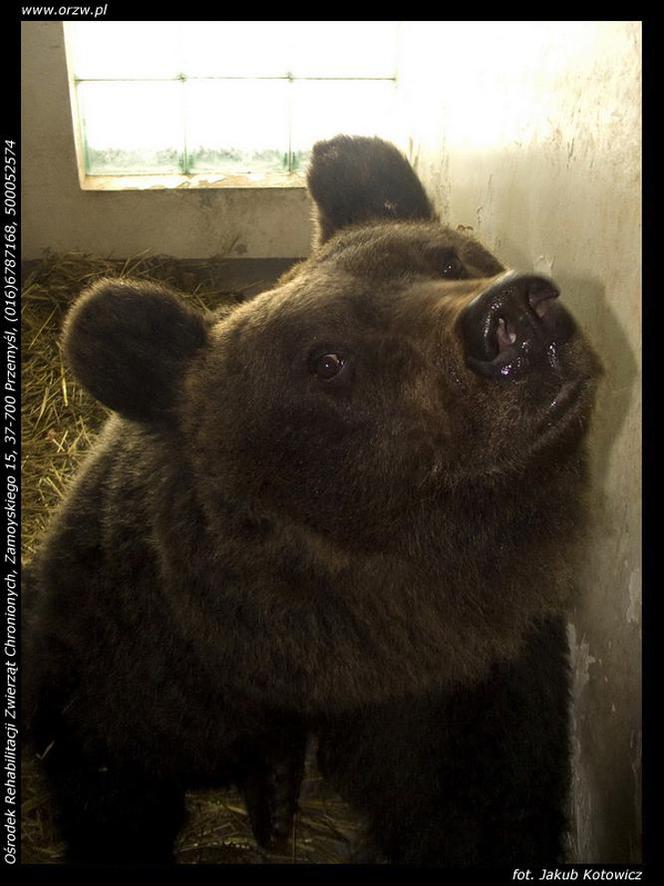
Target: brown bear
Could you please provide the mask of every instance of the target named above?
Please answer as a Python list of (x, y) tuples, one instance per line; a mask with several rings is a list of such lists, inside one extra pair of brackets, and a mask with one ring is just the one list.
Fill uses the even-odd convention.
[(316, 736), (322, 773), (366, 816), (370, 856), (394, 863), (497, 865), (561, 860), (569, 777), (566, 611), (574, 584), (574, 554), (583, 520), (584, 443), (600, 365), (547, 278), (510, 272), (477, 241), (440, 223), (412, 167), (394, 147), (378, 139), (341, 136), (315, 146), (307, 184), (318, 212), (317, 243), (310, 258), (296, 266), (270, 291), (208, 320), (159, 284), (106, 278), (91, 285), (70, 311), (64, 333), (65, 354), (77, 377), (95, 397), (115, 411), (77, 476), (32, 567), (26, 606), (25, 718), (54, 784), (71, 862), (167, 861), (183, 815), (185, 789), (200, 784), (236, 783), (244, 791), (256, 838), (269, 847), (287, 838), (296, 805), (307, 739)]

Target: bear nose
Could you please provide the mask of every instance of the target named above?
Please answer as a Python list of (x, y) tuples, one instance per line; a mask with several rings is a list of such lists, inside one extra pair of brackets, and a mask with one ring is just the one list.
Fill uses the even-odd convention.
[(574, 323), (570, 315), (557, 301), (560, 291), (553, 281), (543, 276), (507, 272), (471, 301), (464, 309), (460, 317), (460, 325), (468, 365), (472, 370), (488, 377), (501, 378), (522, 377), (546, 361), (556, 369), (557, 348), (571, 337), (574, 330)]

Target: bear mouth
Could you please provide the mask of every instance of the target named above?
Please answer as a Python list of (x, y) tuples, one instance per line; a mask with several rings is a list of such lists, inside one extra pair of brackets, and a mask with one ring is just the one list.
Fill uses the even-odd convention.
[(540, 434), (545, 434), (549, 431), (566, 425), (578, 418), (582, 418), (583, 406), (585, 401), (584, 394), (586, 390), (586, 379), (576, 379), (565, 381), (554, 396), (545, 407), (543, 416), (539, 420), (537, 430)]

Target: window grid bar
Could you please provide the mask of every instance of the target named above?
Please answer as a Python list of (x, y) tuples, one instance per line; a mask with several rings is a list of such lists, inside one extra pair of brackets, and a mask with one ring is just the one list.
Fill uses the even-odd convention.
[(350, 82), (354, 81), (371, 82), (396, 82), (396, 76), (386, 77), (365, 77), (359, 76), (337, 77), (317, 77), (286, 75), (288, 76), (194, 76), (179, 75), (171, 77), (103, 78), (73, 78), (76, 85), (83, 83), (101, 83), (105, 82), (118, 83), (133, 83), (207, 81), (243, 81), (247, 80), (258, 81), (286, 81), (290, 82), (305, 81)]
[(292, 141), (293, 105), (293, 90), (289, 87), (287, 90), (287, 116), (288, 144), (287, 166), (288, 174), (293, 174), (293, 160)]
[(181, 174), (186, 175), (191, 174), (190, 165), (190, 154), (188, 149), (187, 116), (186, 98), (184, 88), (184, 81), (180, 90), (181, 125), (182, 129), (182, 154), (179, 158), (179, 162)]

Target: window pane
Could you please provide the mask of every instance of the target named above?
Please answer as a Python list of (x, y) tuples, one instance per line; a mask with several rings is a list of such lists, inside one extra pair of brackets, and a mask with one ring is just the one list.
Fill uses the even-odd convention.
[(383, 21), (308, 21), (290, 23), (291, 59), (289, 63), (292, 73), (298, 77), (384, 77), (393, 78), (396, 74), (397, 22)]
[(394, 138), (398, 22), (319, 21), (123, 22), (65, 23), (69, 57), (74, 67), (87, 174), (195, 173), (250, 174), (301, 170), (315, 141), (341, 132)]
[(187, 76), (196, 77), (285, 77), (288, 72), (288, 22), (238, 21), (204, 22), (181, 22), (184, 47), (184, 69)]
[(135, 83), (131, 82), (95, 83), (80, 83), (77, 89), (86, 149), (86, 171), (91, 174), (171, 173), (180, 171), (180, 162), (183, 149), (183, 116), (182, 101), (183, 83), (177, 82)]
[(301, 169), (308, 159), (313, 145), (318, 140), (332, 137), (338, 134), (380, 136), (393, 140), (397, 132), (396, 122), (396, 89), (394, 83), (377, 81), (312, 81), (293, 83), (292, 146), (295, 169)]
[(177, 76), (182, 70), (181, 28), (179, 22), (82, 22), (78, 23), (66, 23), (67, 42), (74, 75), (78, 79), (98, 79), (119, 78), (124, 79)]
[(189, 172), (215, 171), (240, 174), (287, 170), (288, 148), (288, 82), (267, 80), (241, 81), (191, 81), (186, 84), (187, 118), (186, 131)]

